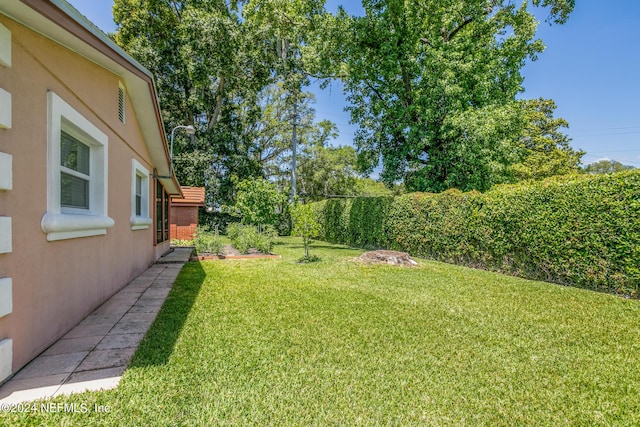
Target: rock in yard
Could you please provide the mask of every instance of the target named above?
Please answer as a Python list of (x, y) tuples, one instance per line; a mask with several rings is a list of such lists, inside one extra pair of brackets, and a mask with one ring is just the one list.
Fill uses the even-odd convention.
[(364, 253), (357, 259), (363, 262), (367, 263), (384, 264), (393, 265), (412, 266), (417, 265), (417, 262), (411, 259), (407, 253), (395, 251), (383, 250), (377, 250)]

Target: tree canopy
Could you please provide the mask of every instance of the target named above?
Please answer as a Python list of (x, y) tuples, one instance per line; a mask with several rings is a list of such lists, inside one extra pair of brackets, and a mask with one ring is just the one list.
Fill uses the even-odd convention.
[(615, 160), (603, 159), (596, 162), (587, 165), (583, 167), (582, 172), (592, 174), (600, 174), (621, 172), (629, 170), (634, 169), (634, 167), (629, 165), (625, 165)]
[[(365, 16), (349, 16), (342, 10), (335, 16), (326, 15), (313, 43), (318, 55), (327, 58), (314, 63), (317, 73), (342, 77), (347, 91), (352, 121), (360, 126), (355, 138), (361, 170), (370, 172), (381, 164), (381, 178), (388, 184), (404, 179), (411, 190), (441, 191), (451, 187), (483, 190), (495, 183), (509, 181), (510, 165), (518, 161), (513, 153), (519, 150), (516, 143), (525, 123), (514, 98), (522, 89), (523, 79), (520, 71), (527, 60), (534, 60), (544, 48), (542, 41), (535, 38), (537, 22), (526, 1), (520, 2), (497, 0), (454, 0), (446, 2), (430, 0), (362, 0)], [(564, 23), (574, 6), (573, 0), (535, 0), (531, 4), (549, 9), (549, 22)]]
[(238, 179), (262, 175), (262, 165), (249, 154), (255, 142), (246, 131), (260, 118), (259, 93), (273, 80), (272, 73), (275, 59), (267, 42), (268, 38), (264, 28), (250, 28), (242, 22), (239, 10), (240, 1), (204, 0), (173, 1), (169, 0), (114, 0), (114, 19), (117, 25), (115, 40), (154, 74), (167, 134), (177, 125), (193, 125), (196, 129), (195, 145), (177, 132), (174, 155), (178, 179), (184, 185), (206, 186), (210, 197), (219, 205), (228, 202), (233, 196), (233, 178)]
[[(290, 184), (293, 121), (297, 124), (300, 164), (297, 184), (311, 201), (333, 194), (350, 195), (362, 191), (355, 171), (365, 174), (381, 168), (380, 176), (389, 188), (402, 182), (408, 190), (441, 191), (450, 188), (486, 190), (494, 184), (576, 171), (582, 152), (572, 150), (561, 130), (567, 122), (553, 117), (555, 106), (551, 100), (518, 101), (515, 96), (523, 90), (522, 66), (544, 50), (544, 44), (534, 36), (538, 23), (533, 14), (534, 6), (548, 11), (548, 23), (565, 23), (574, 6), (574, 0), (447, 0), (361, 0), (365, 16), (350, 16), (341, 8), (335, 15), (324, 11), (324, 0), (114, 0), (114, 18), (118, 28), (113, 39), (155, 74), (167, 135), (175, 126), (192, 124), (197, 130), (195, 141), (176, 132), (174, 162), (180, 183), (207, 187), (208, 202), (218, 206), (234, 204), (237, 183), (253, 178), (268, 178), (283, 193)], [(335, 125), (327, 121), (317, 122), (306, 87), (312, 77), (343, 80), (352, 122), (358, 125), (353, 148), (330, 146), (326, 143), (336, 135)]]
[(282, 206), (285, 200), (284, 196), (277, 189), (274, 184), (264, 179), (247, 179), (238, 183), (236, 187), (237, 191), (236, 205), (233, 207), (242, 219), (242, 222), (254, 225), (274, 225), (279, 216), (278, 211)]
[(521, 138), (521, 142), (524, 158), (521, 162), (513, 165), (512, 169), (517, 180), (525, 180), (530, 179), (539, 180), (550, 176), (570, 174), (580, 172), (581, 157), (586, 153), (580, 150), (575, 150), (569, 145), (570, 139), (559, 129), (569, 127), (567, 121), (561, 118), (554, 118), (553, 113), (556, 106), (554, 100), (540, 99), (520, 101), (524, 112), (525, 123)]

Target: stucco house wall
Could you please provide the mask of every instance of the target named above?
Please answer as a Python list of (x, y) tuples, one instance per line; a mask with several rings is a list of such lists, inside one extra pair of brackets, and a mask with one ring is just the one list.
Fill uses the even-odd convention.
[[(149, 151), (150, 142), (144, 137), (139, 118), (122, 76), (77, 53), (58, 42), (5, 15), (0, 14), (0, 94), (9, 94), (10, 123), (0, 123), (0, 383), (44, 350), (169, 249), (169, 240), (156, 244), (156, 185), (162, 184), (151, 175), (158, 165)], [(106, 198), (106, 217), (111, 220), (102, 234), (74, 237), (74, 232), (48, 232), (51, 207), (51, 165), (48, 161), (48, 141), (51, 137), (52, 103), (56, 102), (77, 113), (105, 136)], [(132, 220), (135, 201), (135, 172), (147, 178), (141, 178), (145, 192), (143, 221)], [(124, 94), (125, 117), (122, 123), (121, 98)], [(4, 178), (9, 184), (1, 185)], [(158, 145), (165, 141), (152, 141)]]

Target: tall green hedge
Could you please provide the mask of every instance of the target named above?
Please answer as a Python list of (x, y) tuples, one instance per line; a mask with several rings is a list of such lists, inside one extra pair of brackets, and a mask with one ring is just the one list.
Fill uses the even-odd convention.
[(321, 239), (366, 248), (387, 248), (405, 251), (416, 256), (574, 286), (624, 294), (637, 297), (640, 280), (640, 170), (610, 175), (581, 175), (553, 178), (540, 182), (500, 186), (485, 193), (450, 190), (440, 194), (412, 193), (396, 197), (362, 198), (322, 201), (313, 206), (323, 226)]

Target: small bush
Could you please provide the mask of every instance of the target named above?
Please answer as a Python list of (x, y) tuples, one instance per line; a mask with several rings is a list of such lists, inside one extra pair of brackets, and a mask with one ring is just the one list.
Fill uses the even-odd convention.
[(236, 238), (232, 240), (232, 244), (243, 254), (248, 253), (249, 249), (256, 246), (256, 242), (258, 237), (258, 233), (256, 228), (252, 226), (244, 226), (240, 228), (239, 233)]
[(204, 226), (199, 226), (197, 229), (195, 238), (193, 242), (196, 248), (196, 250), (199, 254), (206, 253), (216, 254), (217, 255), (222, 253), (223, 246), (219, 239), (217, 233), (210, 232), (208, 227)]
[(194, 246), (194, 244), (193, 240), (185, 240), (175, 239), (171, 239), (171, 243), (170, 241), (171, 246), (181, 247), (185, 247)]
[(263, 253), (267, 254), (271, 252), (277, 233), (273, 226), (264, 226), (261, 233), (256, 226), (244, 225), (237, 223), (233, 224), (229, 224), (227, 228), (227, 235), (236, 249), (243, 254), (247, 254), (252, 247)]
[(226, 233), (227, 237), (231, 240), (236, 240), (240, 233), (240, 229), (242, 226), (242, 224), (235, 222), (236, 223), (231, 223), (227, 225)]
[(275, 227), (271, 225), (261, 227), (256, 237), (255, 244), (255, 248), (260, 252), (264, 254), (270, 254), (276, 238), (277, 238), (278, 234)]
[(234, 211), (238, 212), (241, 218), (243, 223), (254, 224), (276, 224), (279, 220), (280, 215), (278, 208), (282, 206), (285, 202), (286, 196), (279, 192), (275, 184), (265, 179), (248, 178), (236, 184), (236, 203), (234, 207)]
[(270, 253), (274, 243), (272, 238), (263, 234), (259, 234), (256, 236), (255, 247), (259, 252), (266, 254)]
[(298, 259), (297, 263), (305, 264), (306, 263), (312, 263), (321, 261), (321, 259), (319, 256), (315, 255), (306, 255), (299, 259)]

